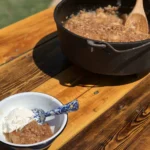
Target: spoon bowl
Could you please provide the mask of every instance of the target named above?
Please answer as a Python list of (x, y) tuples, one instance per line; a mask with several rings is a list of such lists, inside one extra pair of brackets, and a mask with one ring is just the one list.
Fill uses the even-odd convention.
[(149, 27), (147, 18), (145, 13), (143, 4), (143, 0), (137, 0), (135, 6), (133, 10), (130, 14), (125, 23), (126, 28), (127, 27), (134, 28), (136, 31), (141, 32), (145, 34), (148, 34), (149, 32)]

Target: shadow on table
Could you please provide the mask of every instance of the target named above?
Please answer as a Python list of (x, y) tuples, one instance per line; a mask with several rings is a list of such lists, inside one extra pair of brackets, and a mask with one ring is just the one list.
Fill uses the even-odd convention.
[[(72, 63), (65, 57), (61, 51), (60, 46), (60, 44), (56, 32), (53, 33), (49, 35), (48, 35), (39, 41), (35, 47), (33, 51), (33, 58), (38, 68), (48, 75), (59, 80), (60, 84), (66, 86), (112, 86), (126, 84), (138, 80), (146, 75), (148, 73), (144, 73), (139, 75), (119, 76), (112, 76), (95, 74), (87, 71), (79, 67), (72, 65)], [(61, 71), (61, 74), (64, 70), (63, 75), (59, 74)]]
[(0, 143), (0, 150), (13, 150), (11, 149), (7, 146), (1, 142)]

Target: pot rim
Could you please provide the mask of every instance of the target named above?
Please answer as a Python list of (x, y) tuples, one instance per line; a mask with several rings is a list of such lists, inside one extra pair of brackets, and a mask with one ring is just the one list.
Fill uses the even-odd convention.
[[(60, 21), (59, 22), (56, 16), (57, 16), (57, 13), (61, 6), (66, 2), (67, 2), (67, 0), (63, 0), (55, 7), (54, 12), (54, 19), (56, 23), (57, 24), (62, 27), (65, 31), (71, 34), (72, 34), (72, 35), (85, 40), (91, 40), (95, 42), (102, 42), (104, 41), (96, 40), (92, 39), (81, 36), (68, 30), (64, 27)], [(150, 42), (150, 38), (148, 39), (138, 41), (130, 42), (111, 42), (105, 41), (105, 42), (110, 44), (113, 45), (126, 45), (137, 44), (141, 44), (145, 43)]]

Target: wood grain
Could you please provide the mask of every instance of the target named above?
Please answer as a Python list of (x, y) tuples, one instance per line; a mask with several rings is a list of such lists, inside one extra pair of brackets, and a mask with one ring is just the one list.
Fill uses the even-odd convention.
[[(35, 87), (35, 83), (37, 83), (36, 86), (38, 86), (34, 91), (43, 92), (51, 95), (57, 98), (63, 102), (66, 103), (73, 99), (78, 98), (80, 105), (80, 109), (77, 113), (73, 113), (69, 115), (69, 121), (65, 131), (56, 140), (49, 149), (58, 149), (72, 138), (81, 131), (92, 122), (101, 114), (114, 104), (125, 94), (137, 85), (142, 79), (138, 81), (133, 82), (135, 79), (135, 77), (115, 77), (103, 76), (90, 73), (79, 68), (74, 66), (72, 66), (52, 78), (47, 77), (37, 68), (33, 62), (32, 57), (25, 59), (27, 58), (23, 55), (4, 66), (1, 66), (2, 71), (0, 72), (4, 75), (1, 76), (4, 84), (8, 86), (7, 88), (2, 90), (1, 94), (1, 98), (5, 97), (13, 93), (19, 92), (27, 90), (30, 90)], [(28, 69), (30, 72), (30, 68), (28, 68), (28, 65), (36, 70), (34, 78), (33, 74), (31, 70), (31, 75), (27, 75), (29, 74)], [(19, 71), (21, 75), (20, 78), (15, 77), (17, 71)], [(38, 74), (41, 74), (41, 78), (43, 77), (41, 84), (39, 81)], [(13, 85), (15, 81), (17, 83), (14, 87)], [(13, 77), (9, 78), (11, 73)], [(22, 82), (18, 82), (19, 79), (23, 81)], [(9, 72), (9, 71), (9, 68), (13, 69)], [(8, 76), (6, 72), (10, 74)], [(2, 94), (6, 92), (6, 95)], [(23, 69), (20, 68), (23, 67)]]
[[(1, 99), (12, 94), (25, 91), (30, 91), (36, 87), (35, 91), (46, 93), (51, 95), (59, 99), (64, 103), (66, 103), (73, 99), (79, 98), (80, 105), (80, 109), (78, 113), (73, 113), (69, 115), (69, 122), (67, 127), (63, 134), (53, 143), (50, 149), (57, 149), (67, 142), (86, 127), (90, 123), (111, 106), (118, 101), (119, 98), (129, 91), (141, 81), (137, 81), (133, 82), (136, 78), (135, 76), (123, 77), (114, 77), (98, 75), (90, 73), (78, 67), (72, 66), (62, 72), (61, 67), (62, 68), (65, 59), (59, 59), (61, 63), (54, 63), (54, 67), (56, 65), (60, 73), (52, 78), (49, 76), (52, 70), (48, 71), (43, 68), (48, 68), (44, 66), (42, 69), (43, 60), (47, 62), (46, 64), (51, 64), (53, 61), (51, 62), (50, 56), (55, 58), (54, 56), (61, 56), (59, 50), (56, 48), (54, 48), (54, 52), (50, 51), (49, 47), (52, 43), (47, 42), (39, 47), (35, 50), (33, 52), (29, 52), (10, 62), (0, 67), (1, 83), (0, 85), (1, 91), (0, 95)], [(35, 56), (33, 60), (32, 54)], [(46, 60), (45, 56), (49, 56)], [(53, 73), (56, 74), (56, 69)], [(38, 48), (40, 52), (38, 55)], [(34, 59), (38, 59), (35, 62)], [(47, 71), (47, 74), (43, 73)], [(61, 66), (58, 68), (59, 64)], [(48, 63), (48, 59), (50, 62)], [(88, 120), (85, 118), (89, 118)]]
[(135, 140), (131, 143), (130, 144), (127, 148), (127, 150), (141, 150), (139, 149), (144, 150), (149, 150), (150, 148), (150, 122), (140, 133), (136, 138), (136, 140)]
[(45, 74), (42, 73), (34, 64), (32, 60), (32, 56), (31, 52), (28, 53), (16, 59), (7, 65), (7, 66), (5, 65), (0, 68), (0, 90), (0, 98), (1, 100), (4, 98), (13, 94), (25, 91), (29, 91), (31, 90), (50, 78)]
[[(150, 94), (149, 88), (150, 86), (150, 76), (149, 76), (135, 88), (123, 97), (123, 98), (107, 111), (81, 132), (75, 137), (71, 140), (65, 145), (60, 149), (65, 150), (71, 149), (69, 148), (72, 147), (72, 150), (86, 149), (87, 150), (108, 150), (121, 150), (125, 149), (134, 150), (132, 149), (136, 148), (139, 150), (146, 150), (150, 149), (150, 144), (148, 144), (150, 131), (149, 133), (148, 130), (144, 129), (150, 125), (150, 98), (149, 100)], [(137, 141), (138, 138), (138, 143)]]
[(68, 67), (69, 67), (68, 59), (67, 61), (62, 54), (58, 44), (58, 40), (54, 38), (54, 39), (47, 42), (31, 51), (26, 53), (10, 62), (6, 65), (2, 65), (0, 68), (0, 101), (4, 98), (13, 94), (21, 92), (30, 91), (49, 79), (53, 76), (57, 74)]
[[(128, 83), (129, 79), (131, 82), (131, 77), (127, 78), (128, 77), (119, 78), (116, 80), (118, 78), (113, 77), (103, 76), (99, 75), (94, 77), (94, 74), (92, 74), (87, 78), (86, 74), (81, 77), (79, 77), (73, 81), (74, 80), (72, 80), (68, 82), (73, 83), (74, 86), (68, 87), (64, 87), (64, 84), (60, 85), (61, 82), (65, 80), (69, 77), (70, 79), (70, 76), (67, 77), (67, 74), (73, 75), (75, 70), (71, 73), (67, 73), (65, 69), (65, 71), (63, 75), (61, 72), (61, 74), (51, 79), (40, 86), (33, 91), (43, 92), (51, 95), (59, 99), (62, 103), (66, 103), (73, 99), (78, 99), (80, 106), (80, 110), (77, 112), (69, 114), (69, 120), (66, 128), (62, 134), (56, 139), (49, 149), (50, 150), (56, 149), (60, 149), (63, 145), (73, 138), (76, 134), (80, 132), (87, 126), (108, 109), (115, 104), (118, 100), (139, 83), (143, 80), (143, 79), (130, 83)], [(88, 88), (86, 85), (89, 85), (91, 79), (92, 79), (96, 81), (92, 82), (99, 81), (94, 84), (94, 86)], [(84, 79), (87, 82), (83, 82)], [(125, 81), (126, 79), (126, 83), (125, 85)]]
[[(56, 140), (49, 149), (58, 149), (86, 127), (90, 123), (93, 121), (101, 114), (114, 104), (125, 94), (137, 85), (141, 80), (133, 82), (136, 80), (136, 76), (122, 77), (114, 77), (98, 75), (90, 73), (78, 67), (72, 66), (62, 72), (61, 71), (62, 66), (61, 62), (64, 63), (64, 59), (59, 59), (60, 61), (58, 66), (54, 63), (57, 67), (60, 73), (52, 78), (50, 78), (50, 74), (46, 74), (43, 72), (53, 73), (44, 69), (41, 72), (42, 66), (42, 60), (47, 61), (44, 56), (61, 56), (59, 50), (55, 53), (57, 50), (57, 48), (54, 48), (54, 52), (50, 51), (49, 48), (50, 44), (49, 42), (42, 45), (35, 50), (33, 53), (36, 60), (36, 65), (31, 52), (29, 52), (10, 62), (0, 67), (1, 82), (0, 86), (1, 90), (0, 97), (2, 99), (12, 94), (25, 91), (30, 91), (36, 87), (37, 87), (34, 91), (46, 93), (52, 95), (60, 100), (64, 103), (66, 103), (73, 99), (79, 98), (80, 105), (80, 109), (78, 113), (73, 113), (69, 115), (69, 122), (66, 129), (60, 137), (56, 139)], [(37, 53), (39, 48), (40, 55)], [(48, 58), (48, 60), (53, 60), (51, 59)], [(47, 68), (46, 66), (42, 68)], [(42, 57), (40, 60), (41, 55)]]
[(0, 64), (6, 63), (7, 62), (13, 59), (21, 54), (30, 50), (34, 48), (41, 39), (47, 35), (57, 30), (56, 29), (55, 23), (53, 18), (53, 14), (54, 8), (50, 8), (48, 9), (43, 11), (30, 17), (16, 23), (5, 28), (0, 30)]

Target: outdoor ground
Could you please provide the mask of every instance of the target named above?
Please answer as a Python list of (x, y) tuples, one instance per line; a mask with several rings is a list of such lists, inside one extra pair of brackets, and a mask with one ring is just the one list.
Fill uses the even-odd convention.
[(0, 0), (0, 28), (2, 28), (7, 26), (11, 24), (27, 17), (31, 15), (41, 11), (49, 7), (50, 5), (51, 0)]

